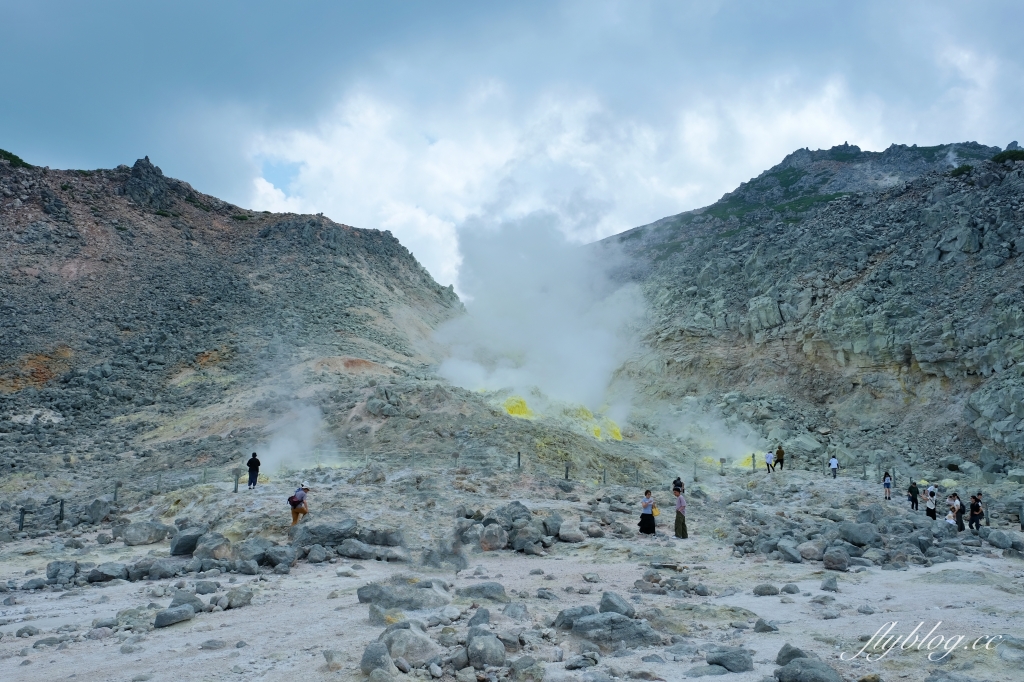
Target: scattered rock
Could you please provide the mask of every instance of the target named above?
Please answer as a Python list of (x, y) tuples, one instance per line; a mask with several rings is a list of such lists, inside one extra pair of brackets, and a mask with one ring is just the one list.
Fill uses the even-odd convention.
[(190, 620), (194, 617), (196, 612), (190, 604), (184, 604), (176, 607), (169, 608), (159, 611), (156, 615), (154, 623), (154, 628), (161, 628), (169, 626), (179, 622)]
[(631, 604), (618, 594), (614, 592), (607, 591), (602, 594), (599, 607), (599, 612), (604, 613), (618, 613), (628, 618), (633, 618), (635, 615), (635, 609)]

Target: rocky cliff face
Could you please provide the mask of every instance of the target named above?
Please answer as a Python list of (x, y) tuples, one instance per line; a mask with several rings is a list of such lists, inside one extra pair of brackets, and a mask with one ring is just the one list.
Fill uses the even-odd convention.
[(893, 147), (877, 155), (846, 145), (815, 153), (803, 149), (707, 208), (677, 215), (614, 237), (634, 259), (625, 275), (643, 282), (657, 313), (649, 337), (659, 359), (632, 368), (652, 395), (702, 395), (708, 391), (743, 391), (721, 404), (728, 413), (752, 401), (762, 436), (819, 456), (835, 451), (848, 463), (879, 458), (911, 467), (943, 457), (967, 467), (977, 461), (988, 471), (1007, 469), (1024, 453), (1024, 394), (1020, 361), (1024, 356), (1024, 294), (1021, 290), (1024, 246), (1024, 155), (1018, 150), (992, 159), (1000, 150), (971, 143), (927, 148)]

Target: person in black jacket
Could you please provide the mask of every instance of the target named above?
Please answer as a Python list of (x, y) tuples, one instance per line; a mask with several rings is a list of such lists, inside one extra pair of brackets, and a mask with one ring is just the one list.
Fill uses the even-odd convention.
[(258, 480), (259, 472), (260, 462), (255, 451), (247, 463), (249, 475), (248, 482), (248, 489), (255, 489)]

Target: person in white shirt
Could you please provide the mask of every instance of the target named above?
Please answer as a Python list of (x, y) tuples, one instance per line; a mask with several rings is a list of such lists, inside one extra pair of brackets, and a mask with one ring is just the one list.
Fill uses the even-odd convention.
[(764, 456), (767, 470), (770, 474), (774, 469), (774, 452), (770, 451), (767, 451)]
[(834, 480), (837, 476), (837, 472), (839, 467), (839, 461), (834, 455), (829, 462), (829, 466), (831, 470)]

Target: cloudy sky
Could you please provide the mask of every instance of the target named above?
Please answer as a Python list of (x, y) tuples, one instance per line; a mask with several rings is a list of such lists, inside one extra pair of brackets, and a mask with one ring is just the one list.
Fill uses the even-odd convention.
[(0, 0), (0, 146), (35, 164), (79, 168), (112, 167), (148, 154), (166, 173), (235, 203), (259, 209), (321, 212), (346, 225), (392, 230), (444, 285), (459, 276), (459, 230), (517, 221), (542, 212), (572, 241), (588, 241), (713, 201), (799, 147), (821, 148), (848, 141), (878, 151), (894, 142), (925, 145), (967, 140), (1002, 146), (1024, 136), (1024, 57), (1019, 41), (1024, 2), (1001, 2), (680, 2), (256, 2), (71, 2)]

